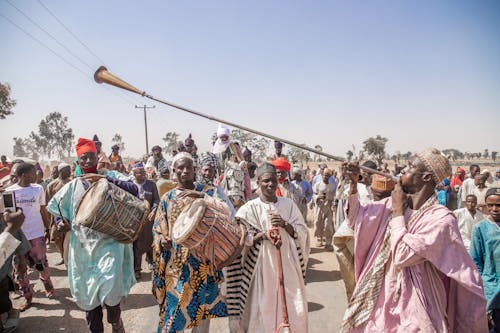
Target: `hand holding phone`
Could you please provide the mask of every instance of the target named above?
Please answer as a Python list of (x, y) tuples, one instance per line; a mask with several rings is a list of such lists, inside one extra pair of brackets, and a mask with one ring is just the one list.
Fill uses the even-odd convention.
[(14, 234), (19, 230), (24, 222), (25, 217), (23, 213), (22, 209), (18, 208), (16, 212), (12, 212), (6, 211), (3, 214), (3, 218), (6, 223), (6, 226), (5, 231)]
[(4, 212), (8, 212), (15, 213), (16, 211), (16, 206), (15, 193), (13, 192), (6, 191), (1, 194), (2, 196), (3, 204), (4, 208)]

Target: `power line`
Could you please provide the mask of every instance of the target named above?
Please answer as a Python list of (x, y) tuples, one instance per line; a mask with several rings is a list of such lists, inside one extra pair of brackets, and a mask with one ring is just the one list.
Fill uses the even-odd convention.
[(51, 48), (27, 31), (10, 19), (6, 16), (4, 14), (0, 13), (0, 17), (1, 16), (10, 23), (14, 26), (20, 30), (32, 39), (48, 50), (68, 65), (76, 70), (82, 74), (87, 78), (92, 80), (93, 78), (91, 77), (85, 72), (70, 62)]
[(41, 0), (37, 0), (43, 8), (71, 35), (90, 53), (100, 61), (102, 65), (105, 65), (105, 62), (95, 53), (82, 41), (55, 15)]
[[(48, 46), (43, 42), (6, 16), (0, 13), (0, 15), (10, 23), (28, 36), (42, 46), (48, 50), (68, 65), (82, 74), (87, 78), (93, 81), (93, 77), (75, 65), (57, 52), (53, 49)], [(89, 64), (73, 53), (70, 49), (60, 42), (51, 34), (38, 24), (21, 10), (10, 2), (9, 0), (5, 0), (8, 3), (29, 20), (33, 24), (37, 27), (44, 32), (55, 41), (62, 47), (92, 71), (94, 70)], [(111, 93), (120, 98), (126, 102), (136, 104), (136, 100), (128, 96), (122, 92), (118, 92), (105, 86), (106, 90)], [(101, 61), (99, 57), (89, 49), (89, 51)], [(86, 47), (76, 36), (74, 36), (79, 42)], [(64, 26), (62, 22), (56, 18), (60, 24)]]
[(91, 70), (93, 70), (92, 66), (91, 66), (77, 55), (70, 49), (67, 47), (55, 37), (45, 29), (36, 22), (20, 9), (8, 0), (5, 1), (14, 8), (33, 24), (38, 28), (41, 30), (53, 40), (60, 46), (63, 48), (70, 54)]
[[(8, 22), (21, 31), (40, 45), (49, 51), (58, 58), (71, 67), (76, 70), (87, 78), (93, 81), (93, 77), (89, 76), (87, 72), (84, 71), (75, 65), (59, 54), (36, 37), (17, 24), (5, 15), (0, 12), (0, 16), (4, 18)], [(125, 95), (119, 94), (115, 91), (105, 86), (106, 91), (111, 93), (129, 103), (135, 104), (136, 102), (132, 99)]]

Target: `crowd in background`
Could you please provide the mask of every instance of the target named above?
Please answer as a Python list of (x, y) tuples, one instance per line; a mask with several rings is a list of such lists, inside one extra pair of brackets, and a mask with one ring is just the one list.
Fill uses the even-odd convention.
[[(362, 213), (351, 214), (361, 207), (378, 207), (392, 200), (389, 210), (394, 214), (394, 191), (405, 185), (400, 182), (416, 165), (395, 166), (391, 171), (387, 164), (379, 165), (369, 160), (359, 162), (361, 166), (384, 172), (393, 176), (401, 176), (400, 180), (372, 174), (352, 163), (344, 163), (336, 169), (323, 162), (313, 166), (293, 165), (287, 158), (281, 142), (274, 142), (274, 152), (264, 161), (254, 161), (250, 150), (231, 140), (229, 129), (219, 125), (212, 151), (199, 153), (191, 133), (169, 157), (164, 155), (160, 146), (152, 146), (151, 153), (129, 163), (124, 163), (117, 145), (111, 147), (111, 154), (106, 154), (98, 137), (77, 143), (77, 158), (71, 163), (59, 163), (48, 170), (37, 163), (27, 163), (22, 160), (9, 161), (5, 155), (1, 157), (0, 174), (3, 190), (15, 192), (17, 205), (23, 209), (24, 221), (20, 232), (13, 232), (19, 244), (11, 256), (5, 256), (0, 273), (0, 311), (2, 315), (1, 333), (15, 326), (19, 316), (9, 300), (9, 291), (18, 290), (26, 300), (17, 310), (24, 311), (32, 305), (33, 293), (28, 272), (36, 271), (49, 299), (57, 293), (51, 281), (46, 251), (48, 244), (54, 244), (60, 254), (60, 260), (52, 265), (66, 264), (71, 269), (70, 280), (77, 274), (76, 263), (89, 258), (79, 258), (71, 250), (70, 232), (82, 238), (71, 224), (74, 201), (67, 189), (73, 185), (78, 190), (78, 177), (98, 172), (122, 188), (148, 202), (151, 210), (142, 234), (132, 245), (130, 259), (125, 246), (121, 260), (130, 261), (131, 277), (124, 271), (113, 272), (116, 278), (123, 278), (118, 298), (126, 295), (133, 284), (142, 278), (142, 258), (145, 254), (148, 268), (154, 272), (153, 293), (160, 305), (159, 332), (178, 332), (190, 327), (208, 333), (208, 319), (223, 316), (232, 317), (232, 332), (255, 332), (272, 327), (266, 315), (256, 311), (255, 297), (263, 297), (266, 291), (248, 282), (254, 293), (233, 312), (230, 300), (219, 302), (220, 286), (227, 271), (208, 273), (207, 283), (215, 289), (213, 299), (198, 299), (197, 303), (181, 304), (181, 299), (198, 297), (201, 286), (194, 288), (193, 276), (200, 273), (202, 263), (191, 257), (182, 257), (177, 246), (160, 229), (162, 223), (173, 223), (168, 213), (180, 190), (196, 197), (198, 191), (226, 203), (233, 218), (243, 224), (250, 235), (247, 256), (264, 251), (267, 229), (279, 226), (284, 230), (281, 238), (294, 261), (289, 263), (296, 271), (288, 282), (296, 291), (287, 296), (296, 301), (289, 309), (291, 320), (301, 333), (307, 331), (307, 302), (304, 285), (310, 242), (306, 224), (311, 228), (315, 246), (331, 252), (337, 256), (350, 303), (342, 330), (347, 332), (385, 324), (388, 332), (404, 332), (395, 328), (403, 324), (386, 314), (374, 320), (375, 326), (370, 326), (370, 314), (361, 319), (349, 312), (356, 308), (355, 300), (368, 300), (358, 281), (366, 282), (375, 272), (362, 270), (359, 257), (362, 251), (381, 251), (397, 231), (393, 216), (386, 217), (394, 232), (386, 238), (381, 233), (380, 246), (374, 250), (360, 248), (359, 237), (366, 237), (356, 228)], [(467, 278), (465, 282), (455, 277), (445, 263), (424, 257), (451, 279), (468, 285), (468, 292), (478, 288), (486, 299), (485, 309), (498, 332), (500, 304), (500, 246), (499, 207), (500, 169), (491, 172), (473, 163), (466, 169), (434, 168), (430, 153), (419, 158), (432, 176), (432, 197), (449, 211), (460, 236), (460, 244), (470, 255), (462, 264), (472, 260), (482, 278), (482, 282)], [(80, 308), (86, 311), (90, 333), (102, 332), (102, 305), (108, 308), (108, 321), (113, 324), (113, 332), (125, 332), (120, 315), (119, 301), (80, 299), (74, 295)], [(259, 215), (253, 216), (251, 212), (265, 209), (266, 200), (270, 200), (279, 214), (267, 228)], [(179, 276), (172, 280), (163, 271), (172, 265), (170, 255), (182, 261), (180, 268), (190, 277)], [(429, 315), (436, 331), (450, 331), (447, 322), (431, 309)], [(96, 155), (96, 165), (89, 169), (82, 160), (90, 153)], [(413, 259), (404, 265), (383, 262), (393, 269), (420, 264)], [(271, 267), (276, 264), (269, 257), (252, 264)], [(377, 291), (371, 302), (385, 309), (386, 304), (379, 304), (381, 291)], [(185, 292), (173, 293), (177, 286), (184, 288), (193, 288), (188, 296)], [(237, 269), (243, 272), (248, 268), (243, 256)], [(83, 287), (71, 280), (72, 293)], [(265, 187), (264, 181), (272, 182), (276, 179), (276, 187)], [(185, 319), (193, 308), (202, 312)], [(419, 187), (415, 191), (404, 189), (407, 193), (426, 192)], [(448, 258), (453, 264), (462, 259), (458, 253), (456, 259)], [(5, 222), (16, 219), (12, 216), (4, 215)], [(455, 331), (467, 331), (455, 323)], [(266, 240), (275, 245), (273, 237), (268, 235)], [(436, 235), (429, 242), (436, 242), (441, 236)], [(368, 256), (365, 261), (376, 266)], [(451, 291), (446, 290), (436, 294), (443, 295)], [(386, 213), (376, 213), (377, 219)]]

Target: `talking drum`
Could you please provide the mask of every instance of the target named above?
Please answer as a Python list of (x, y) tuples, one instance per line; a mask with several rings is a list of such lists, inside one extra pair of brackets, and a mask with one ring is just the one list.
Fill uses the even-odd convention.
[(149, 212), (149, 208), (147, 202), (141, 200), (117, 186), (109, 182), (104, 178), (102, 178), (91, 184), (84, 194), (77, 208), (75, 216), (74, 223), (100, 232), (109, 235), (119, 242), (124, 243), (130, 243), (137, 239), (147, 218)]
[(175, 243), (180, 244), (190, 250), (190, 253), (200, 260), (209, 262), (217, 269), (221, 269), (231, 263), (241, 251), (244, 238), (244, 234), (240, 226), (231, 222), (230, 213), (229, 209), (225, 203), (211, 197), (206, 197), (203, 199), (196, 199), (182, 211), (175, 221), (172, 231), (172, 239)]

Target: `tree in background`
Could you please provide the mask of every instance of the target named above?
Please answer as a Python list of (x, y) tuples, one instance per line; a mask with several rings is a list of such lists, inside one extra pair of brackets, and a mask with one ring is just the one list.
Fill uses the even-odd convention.
[(353, 151), (349, 150), (346, 152), (346, 157), (348, 161), (352, 161), (351, 160), (354, 154)]
[(13, 114), (12, 109), (17, 104), (16, 100), (11, 99), (10, 96), (10, 85), (6, 83), (5, 84), (1, 83), (0, 84), (0, 119), (5, 119), (7, 115), (11, 115)]
[[(317, 162), (321, 161), (321, 155), (317, 154), (315, 154), (314, 157), (314, 161), (319, 161)], [(323, 149), (321, 145), (315, 145), (314, 148), (315, 149), (319, 151), (323, 151)]]
[(117, 133), (116, 133), (111, 140), (113, 145), (117, 144), (120, 150), (120, 154), (121, 152), (122, 154), (125, 149), (125, 143), (124, 143), (121, 135)]
[(376, 160), (379, 166), (382, 165), (383, 160), (385, 156), (385, 146), (388, 140), (387, 138), (378, 135), (375, 137), (371, 137), (363, 142), (363, 150), (372, 158)]
[(254, 136), (250, 142), (246, 146), (248, 149), (252, 151), (252, 158), (254, 161), (261, 162), (265, 160), (267, 156), (269, 147), (272, 145), (271, 140), (261, 136)]
[(178, 148), (179, 143), (178, 138), (179, 140), (179, 134), (175, 132), (167, 132), (164, 138), (161, 139), (165, 142), (164, 147), (165, 154), (172, 154), (174, 150), (177, 150)]
[(456, 159), (461, 159), (464, 157), (464, 153), (456, 149), (450, 148), (452, 149), (445, 149), (441, 152), (450, 158), (454, 161), (458, 160)]
[(241, 147), (248, 146), (250, 142), (256, 135), (252, 133), (244, 131), (240, 129), (234, 129), (232, 130), (231, 131), (231, 139), (234, 143), (235, 141), (239, 142)]
[[(267, 156), (268, 149), (271, 145), (271, 140), (261, 136), (256, 135), (256, 134), (239, 129), (232, 129), (231, 132), (231, 141), (235, 142), (239, 142), (241, 150), (243, 151), (245, 147), (252, 151), (252, 159), (259, 162), (264, 161)], [(212, 138), (214, 143), (217, 138), (216, 133)]]
[(65, 155), (69, 157), (73, 147), (73, 142), (75, 137), (72, 129), (68, 127), (68, 118), (62, 116), (62, 114), (58, 112), (52, 112), (44, 119), (42, 119), (39, 125), (39, 133), (37, 134), (32, 132), (33, 138), (42, 149), (42, 152), (50, 158), (54, 155), (58, 156), (61, 160)]
[(488, 149), (484, 149), (483, 156), (483, 158), (488, 159), (489, 157), (489, 151)]
[(75, 137), (72, 129), (68, 127), (68, 121), (67, 117), (63, 117), (61, 113), (57, 112), (52, 112), (43, 119), (41, 121), (38, 127), (38, 133), (32, 131), (28, 137), (24, 139), (20, 138), (14, 138), (14, 156), (17, 153), (31, 154), (31, 158), (38, 159), (40, 154), (44, 154), (51, 158), (54, 154), (60, 159), (66, 156), (70, 156), (73, 149), (73, 142)]
[(14, 137), (13, 139), (14, 141), (13, 151), (13, 155), (17, 157), (29, 157), (27, 152), (26, 152), (24, 140), (21, 138)]
[[(310, 161), (311, 160), (310, 153), (307, 151), (298, 147), (293, 147), (293, 146), (288, 149), (288, 156), (292, 163), (297, 163), (302, 162), (300, 163), (306, 162), (306, 163)], [(305, 146), (305, 143), (301, 144)]]
[(38, 161), (39, 153), (39, 148), (34, 140), (31, 136), (24, 139), (15, 137), (13, 138), (14, 142), (13, 151), (13, 155), (16, 157), (27, 157)]
[(498, 153), (497, 151), (492, 151), (491, 153), (491, 157), (494, 163), (495, 161), (496, 163), (496, 158)]
[(405, 153), (401, 156), (404, 160), (409, 161), (411, 156), (412, 156), (412, 153), (409, 151)]

